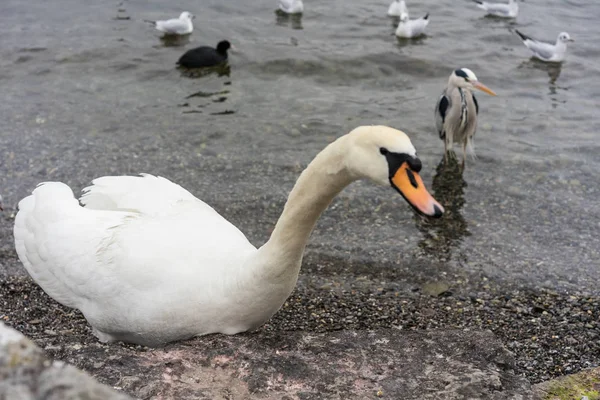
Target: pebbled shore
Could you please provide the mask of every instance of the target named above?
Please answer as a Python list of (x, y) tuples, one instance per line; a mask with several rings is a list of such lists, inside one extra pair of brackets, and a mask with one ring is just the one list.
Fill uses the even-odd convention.
[[(268, 333), (288, 331), (324, 332), (342, 330), (365, 330), (391, 328), (408, 331), (419, 330), (491, 330), (516, 357), (516, 373), (535, 383), (595, 366), (600, 358), (600, 320), (598, 298), (562, 294), (548, 290), (511, 290), (484, 279), (476, 286), (452, 286), (445, 282), (436, 282), (414, 287), (410, 295), (397, 290), (393, 274), (388, 271), (386, 275), (372, 276), (352, 273), (353, 265), (343, 265), (344, 275), (317, 276), (320, 268), (335, 268), (333, 260), (319, 262), (313, 253), (303, 269), (297, 288), (282, 308), (259, 332)], [(0, 319), (31, 338), (51, 355), (62, 359), (69, 356), (67, 349), (74, 344), (86, 345), (97, 342), (83, 316), (77, 311), (63, 307), (51, 299), (27, 277), (1, 277), (0, 282)]]

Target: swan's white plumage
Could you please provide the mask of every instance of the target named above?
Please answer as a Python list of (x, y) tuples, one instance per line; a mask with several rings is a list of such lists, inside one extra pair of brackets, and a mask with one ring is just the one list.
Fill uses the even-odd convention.
[[(219, 292), (219, 285), (227, 285), (227, 270), (244, 262), (248, 254), (256, 250), (239, 229), (219, 215), (215, 210), (179, 186), (163, 178), (145, 175), (141, 177), (103, 177), (94, 181), (81, 199), (87, 208), (81, 207), (68, 186), (55, 182), (41, 184), (32, 194), (20, 202), (14, 230), (17, 252), (31, 276), (52, 297), (64, 305), (80, 309), (97, 331), (98, 336), (107, 340), (117, 339), (154, 344), (164, 340), (140, 340), (130, 335), (111, 335), (106, 332), (130, 331), (132, 326), (140, 332), (157, 331), (171, 337), (189, 337), (196, 333), (208, 333), (212, 330), (192, 332), (200, 325), (218, 330), (228, 328), (211, 324), (211, 320), (228, 313), (229, 305), (226, 299), (212, 309), (214, 314), (196, 315), (192, 304), (211, 302), (214, 289)], [(194, 260), (203, 260), (206, 265), (219, 266), (215, 269), (203, 269), (201, 289), (197, 284), (199, 267)], [(123, 315), (123, 301), (127, 302), (131, 315)], [(169, 306), (162, 310), (150, 306), (156, 302)], [(172, 311), (173, 319), (164, 309)]]
[[(120, 340), (154, 346), (198, 335), (219, 332), (231, 334), (256, 328), (265, 322), (278, 310), (295, 287), (305, 246), (316, 221), (337, 193), (354, 180), (368, 178), (377, 183), (390, 185), (388, 161), (381, 149), (415, 158), (417, 153), (405, 133), (386, 127), (361, 127), (335, 141), (320, 152), (299, 177), (268, 242), (258, 249), (251, 244), (240, 230), (186, 190), (164, 178), (147, 175), (97, 178), (84, 192), (81, 201), (86, 207), (81, 207), (70, 188), (62, 183), (50, 182), (39, 185), (32, 194), (20, 202), (14, 228), (16, 250), (28, 273), (50, 296), (65, 305), (80, 309), (101, 341)], [(439, 217), (442, 207), (432, 199), (425, 209)]]

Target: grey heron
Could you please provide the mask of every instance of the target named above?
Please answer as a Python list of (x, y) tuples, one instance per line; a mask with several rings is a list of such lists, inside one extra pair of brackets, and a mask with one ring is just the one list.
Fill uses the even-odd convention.
[(448, 80), (448, 84), (442, 93), (437, 103), (434, 111), (436, 124), (440, 139), (444, 140), (445, 150), (445, 159), (447, 160), (448, 151), (452, 150), (454, 141), (462, 144), (463, 152), (462, 167), (464, 168), (466, 158), (467, 148), (473, 152), (472, 143), (472, 138), (475, 133), (477, 126), (477, 120), (479, 109), (478, 103), (471, 90), (477, 89), (495, 97), (496, 93), (480, 82), (478, 80), (475, 74), (468, 68), (461, 68), (452, 72)]

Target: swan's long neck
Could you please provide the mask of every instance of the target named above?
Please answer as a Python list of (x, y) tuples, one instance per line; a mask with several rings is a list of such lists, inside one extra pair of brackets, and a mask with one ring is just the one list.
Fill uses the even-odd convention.
[(280, 217), (274, 229), (268, 242), (259, 249), (254, 260), (254, 272), (275, 283), (289, 281), (294, 286), (299, 272), (305, 246), (314, 227), (320, 215), (328, 206), (334, 197), (346, 186), (354, 180), (349, 172), (345, 167), (344, 159), (345, 155), (344, 147), (345, 138), (341, 138), (324, 149), (307, 167), (300, 176), (290, 194)]

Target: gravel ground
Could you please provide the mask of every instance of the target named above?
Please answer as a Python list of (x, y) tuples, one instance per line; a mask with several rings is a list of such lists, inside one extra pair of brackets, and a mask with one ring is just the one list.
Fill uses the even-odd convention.
[[(414, 287), (410, 295), (398, 286), (392, 267), (384, 274), (351, 274), (361, 268), (312, 253), (308, 255), (298, 286), (279, 313), (261, 329), (266, 331), (301, 330), (319, 332), (346, 329), (358, 330), (394, 327), (407, 330), (460, 328), (465, 329), (488, 329), (496, 333), (516, 356), (518, 373), (535, 383), (597, 365), (600, 355), (600, 306), (598, 298), (563, 294), (543, 289), (538, 291), (514, 289), (508, 290), (482, 277), (479, 286), (469, 282), (469, 292), (464, 291), (467, 285), (432, 282)], [(0, 318), (33, 339), (51, 355), (69, 361), (71, 351), (96, 342), (86, 321), (78, 311), (65, 308), (52, 300), (27, 277), (1, 277), (0, 284), (1, 311)], [(338, 271), (331, 274), (322, 274), (323, 270)]]

